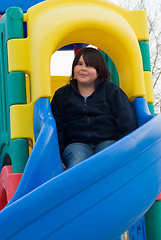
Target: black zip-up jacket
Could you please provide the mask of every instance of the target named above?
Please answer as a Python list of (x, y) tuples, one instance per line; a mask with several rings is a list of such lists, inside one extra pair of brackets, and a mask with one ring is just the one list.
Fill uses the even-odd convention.
[(101, 84), (97, 78), (96, 84), (96, 88), (95, 92), (85, 99), (83, 96), (81, 96), (78, 90), (76, 80), (72, 80), (69, 84), (57, 90), (55, 93), (51, 103), (51, 107), (53, 115), (56, 121), (60, 150), (61, 154), (65, 147), (71, 143), (77, 142), (88, 143), (99, 143), (105, 140), (117, 140), (123, 137), (133, 131), (137, 126), (135, 113), (131, 103), (128, 99), (125, 93), (118, 87), (112, 83), (107, 81)]

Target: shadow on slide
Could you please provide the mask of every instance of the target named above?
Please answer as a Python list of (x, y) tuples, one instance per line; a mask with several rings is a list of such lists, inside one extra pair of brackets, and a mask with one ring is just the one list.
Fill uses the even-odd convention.
[[(0, 213), (0, 239), (31, 239), (38, 240), (43, 239), (62, 240), (66, 239), (75, 240), (89, 239), (96, 240), (114, 240), (139, 220), (142, 215), (149, 209), (161, 191), (161, 179), (160, 175), (161, 169), (161, 114), (153, 118), (149, 115), (150, 120), (142, 126), (130, 134), (109, 147), (70, 169), (66, 171), (62, 168), (58, 147), (55, 122), (51, 113), (49, 99), (39, 99), (35, 106), (34, 114), (35, 116), (35, 135), (37, 140), (29, 159), (20, 183), (16, 192), (9, 204)], [(39, 109), (47, 109), (43, 111)]]

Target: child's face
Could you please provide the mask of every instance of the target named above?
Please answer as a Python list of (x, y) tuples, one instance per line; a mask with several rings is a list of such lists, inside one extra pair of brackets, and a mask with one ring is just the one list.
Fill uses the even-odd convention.
[(77, 65), (74, 68), (74, 78), (77, 80), (78, 84), (91, 85), (95, 84), (95, 82), (98, 76), (97, 72), (95, 68), (91, 66), (86, 66), (86, 65), (84, 61), (83, 56), (80, 56), (80, 60), (79, 58)]

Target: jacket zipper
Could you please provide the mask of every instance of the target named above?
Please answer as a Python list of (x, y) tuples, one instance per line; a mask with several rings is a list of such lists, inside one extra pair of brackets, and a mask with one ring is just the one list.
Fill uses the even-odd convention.
[(84, 108), (86, 109), (87, 102), (87, 98), (84, 98)]
[[(88, 135), (89, 139), (91, 134), (90, 133), (90, 118), (91, 117), (87, 116), (87, 121), (88, 131)], [(86, 112), (87, 101), (87, 98), (84, 98), (84, 108)]]

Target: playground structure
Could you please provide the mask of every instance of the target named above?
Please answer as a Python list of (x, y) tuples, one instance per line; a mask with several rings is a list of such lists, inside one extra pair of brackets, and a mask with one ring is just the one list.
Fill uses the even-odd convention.
[[(2, 17), (0, 23), (0, 30), (1, 34), (0, 45), (1, 54), (0, 58), (1, 84), (0, 112), (2, 119), (0, 126), (0, 157), (2, 169), (0, 183), (0, 208), (4, 210), (0, 211), (0, 239), (43, 239), (106, 239), (114, 240), (135, 224), (147, 211), (155, 201), (161, 190), (160, 172), (161, 168), (161, 131), (160, 127), (161, 115), (153, 116), (153, 96), (152, 77), (150, 65), (148, 25), (146, 11), (129, 11), (103, 0), (82, 1), (48, 0), (33, 6), (25, 13), (19, 8), (9, 8)], [(50, 78), (50, 61), (52, 53), (73, 43), (85, 43), (95, 45), (106, 53), (115, 64), (119, 77), (119, 84), (133, 103), (137, 115), (139, 128), (107, 149), (95, 155), (89, 159), (67, 171), (62, 166), (58, 146), (56, 127), (50, 108), (50, 98), (57, 87), (64, 84), (66, 80), (57, 84), (57, 80), (65, 78)], [(150, 230), (152, 210), (146, 216), (147, 228), (147, 239), (151, 239), (152, 230)], [(28, 138), (32, 141), (34, 147), (29, 155)], [(152, 208), (158, 208), (159, 201)], [(29, 76), (26, 81), (25, 73)]]

